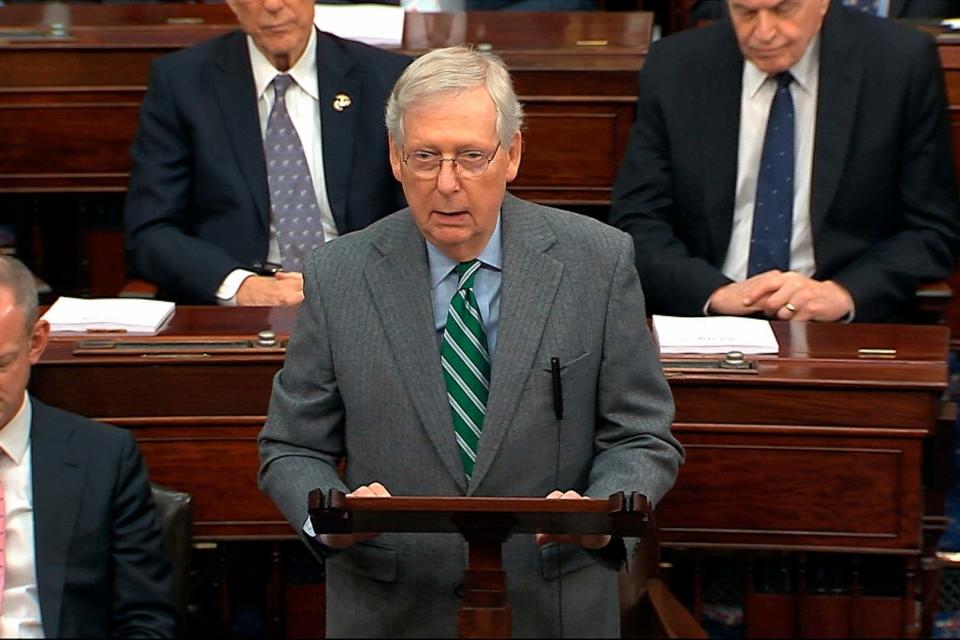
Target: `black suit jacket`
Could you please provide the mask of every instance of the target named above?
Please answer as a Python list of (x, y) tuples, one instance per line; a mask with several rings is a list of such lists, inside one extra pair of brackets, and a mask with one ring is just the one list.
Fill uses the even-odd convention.
[(124, 430), (100, 424), (46, 405), (32, 397), (31, 441), (36, 567), (43, 629), (46, 637), (175, 637), (176, 626), (171, 565), (166, 555), (143, 463), (132, 434)]
[[(912, 27), (849, 11), (833, 3), (821, 31), (820, 69), (810, 211), (817, 280), (834, 279), (853, 295), (857, 321), (903, 321), (919, 284), (945, 277), (953, 267), (960, 233), (956, 188), (943, 80), (935, 44), (928, 35)], [(669, 37), (654, 45), (640, 74), (638, 111), (626, 156), (614, 188), (611, 222), (631, 233), (637, 246), (637, 264), (651, 313), (699, 316), (712, 291), (730, 282), (721, 272), (732, 229), (736, 178), (743, 60), (730, 23), (726, 21)]]
[[(245, 34), (238, 31), (156, 59), (151, 68), (149, 86), (141, 109), (139, 129), (131, 149), (132, 167), (124, 216), (128, 267), (134, 275), (150, 280), (179, 302), (214, 303), (217, 288), (230, 271), (265, 261), (268, 249), (270, 209), (263, 145)], [(404, 205), (402, 191), (390, 171), (386, 130), (383, 121), (385, 103), (394, 83), (411, 59), (318, 31), (317, 53), (325, 182), (334, 218), (341, 234), (361, 228)], [(351, 105), (339, 112), (333, 108), (334, 96), (342, 93), (351, 97)]]
[[(898, 19), (925, 18), (938, 19), (956, 17), (960, 17), (960, 0), (891, 0), (889, 6), (889, 17)], [(707, 20), (716, 20), (726, 16), (726, 0), (695, 0), (690, 7), (690, 23), (694, 26), (698, 21)]]

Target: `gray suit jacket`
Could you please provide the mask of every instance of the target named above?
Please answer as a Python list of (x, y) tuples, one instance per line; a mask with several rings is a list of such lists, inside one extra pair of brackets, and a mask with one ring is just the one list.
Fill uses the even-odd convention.
[[(503, 260), (500, 325), (492, 366), (491, 390), (473, 478), (468, 487), (456, 447), (433, 321), (425, 243), (407, 209), (358, 232), (336, 240), (315, 253), (305, 273), (305, 300), (282, 368), (275, 379), (268, 420), (260, 438), (261, 484), (298, 532), (307, 517), (307, 493), (315, 487), (349, 489), (379, 480), (395, 495), (543, 496), (558, 487), (604, 498), (615, 491), (639, 491), (658, 502), (674, 482), (683, 451), (670, 432), (674, 405), (645, 322), (644, 304), (629, 236), (586, 217), (530, 204), (508, 195), (502, 205)], [(387, 534), (327, 558), (327, 622), (330, 636), (455, 636), (456, 587), (466, 563), (466, 544), (454, 535)], [(618, 635), (616, 572), (577, 545), (537, 547), (531, 535), (514, 536), (503, 548), (516, 636)], [(565, 415), (559, 422), (553, 411), (550, 358), (561, 360)], [(344, 455), (347, 460), (345, 483), (338, 478), (336, 464)]]

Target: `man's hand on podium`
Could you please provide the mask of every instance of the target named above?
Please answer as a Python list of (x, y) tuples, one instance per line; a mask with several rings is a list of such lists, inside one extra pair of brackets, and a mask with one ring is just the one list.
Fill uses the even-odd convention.
[[(549, 543), (559, 543), (579, 544), (588, 549), (600, 549), (606, 546), (611, 540), (611, 535), (595, 534), (584, 535), (574, 534), (553, 534), (537, 533), (536, 538), (537, 544), (542, 545)], [(546, 499), (589, 499), (585, 496), (581, 496), (578, 492), (572, 490), (564, 492), (556, 490), (546, 496)]]
[[(344, 549), (363, 541), (377, 537), (377, 533), (364, 534), (360, 533), (354, 534), (321, 534), (320, 539), (321, 543), (333, 549)], [(376, 482), (369, 485), (362, 485), (346, 496), (348, 497), (390, 497), (391, 495), (387, 489), (380, 483)]]

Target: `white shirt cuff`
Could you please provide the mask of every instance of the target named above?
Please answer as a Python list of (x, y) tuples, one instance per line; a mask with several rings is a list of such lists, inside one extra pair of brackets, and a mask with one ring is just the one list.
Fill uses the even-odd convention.
[(855, 308), (855, 301), (854, 303), (851, 296), (851, 306), (850, 310), (848, 314), (842, 321), (842, 323), (850, 323), (854, 322), (856, 309)]
[(244, 269), (236, 269), (228, 274), (221, 284), (216, 293), (217, 303), (222, 306), (237, 306), (236, 296), (239, 289), (242, 284), (248, 277), (257, 275), (255, 273)]
[(302, 531), (311, 538), (317, 538), (315, 531), (312, 525), (312, 521), (308, 515), (302, 527)]

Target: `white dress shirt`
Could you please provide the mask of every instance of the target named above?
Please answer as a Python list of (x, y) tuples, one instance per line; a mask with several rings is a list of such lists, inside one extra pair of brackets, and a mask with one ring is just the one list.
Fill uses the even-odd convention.
[(44, 638), (43, 632), (36, 573), (32, 481), (32, 468), (30, 435), (32, 414), (29, 396), (25, 392), (23, 404), (8, 424), (0, 429), (0, 478), (2, 482), (5, 505), (5, 573), (3, 591), (3, 609), (0, 615), (0, 638)]
[[(339, 235), (330, 205), (325, 185), (321, 135), (318, 74), (316, 59), (317, 33), (313, 29), (304, 52), (297, 62), (286, 72), (295, 80), (284, 94), (288, 113), (301, 141), (316, 194), (325, 241), (330, 241)], [(271, 84), (276, 75), (281, 74), (256, 46), (251, 38), (247, 36), (248, 49), (257, 97), (257, 104), (262, 139), (265, 134), (268, 120), (275, 101), (275, 93)], [(236, 293), (245, 278), (254, 274), (246, 270), (235, 270), (226, 277), (216, 295), (221, 304), (235, 304)], [(281, 264), (281, 254), (275, 226), (271, 219), (267, 262)]]
[[(758, 176), (763, 145), (770, 108), (777, 89), (776, 79), (759, 70), (751, 61), (745, 61), (743, 72), (736, 189), (734, 215), (731, 237), (722, 270), (723, 274), (734, 281), (744, 281), (747, 276)], [(819, 75), (820, 37), (818, 33), (811, 41), (803, 56), (789, 69), (795, 80), (790, 86), (795, 112), (795, 157), (794, 194), (790, 270), (811, 277), (816, 269), (810, 213), (813, 155)]]

